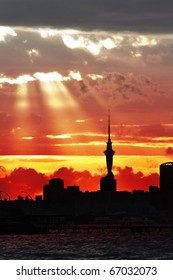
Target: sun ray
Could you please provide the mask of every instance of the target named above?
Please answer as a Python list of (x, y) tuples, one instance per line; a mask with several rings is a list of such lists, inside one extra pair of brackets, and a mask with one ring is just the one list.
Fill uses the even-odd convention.
[(30, 120), (31, 111), (32, 109), (29, 92), (29, 84), (28, 82), (24, 83), (19, 83), (17, 87), (16, 96), (16, 102), (14, 107), (15, 121), (16, 123), (12, 131), (13, 136), (14, 140), (13, 146), (14, 150), (18, 152), (20, 154), (27, 154), (31, 153), (32, 154), (35, 149), (33, 142), (34, 136), (32, 135), (33, 133), (33, 126)]
[(25, 110), (27, 110), (29, 106), (28, 99), (28, 91), (27, 84), (25, 83), (21, 84), (19, 84), (17, 88), (17, 94), (16, 109), (20, 111)]

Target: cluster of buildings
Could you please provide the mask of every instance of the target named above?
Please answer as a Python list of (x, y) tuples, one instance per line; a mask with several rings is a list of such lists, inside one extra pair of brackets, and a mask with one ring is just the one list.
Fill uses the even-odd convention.
[[(110, 136), (110, 114), (108, 114), (108, 137), (106, 151), (105, 149), (104, 153), (106, 157), (107, 175), (101, 178), (100, 183), (100, 192), (104, 192), (106, 193), (110, 192), (112, 194), (116, 192), (117, 194), (117, 184), (116, 180), (112, 171), (113, 161), (113, 157), (115, 153), (115, 152), (112, 148), (112, 144)], [(156, 186), (150, 186), (149, 188), (149, 192), (160, 192), (164, 195), (172, 193), (173, 195), (173, 162), (167, 162), (160, 165), (160, 189)], [(64, 188), (64, 184), (63, 180), (58, 178), (55, 178), (50, 180), (48, 185), (44, 186), (43, 192), (43, 196), (45, 201), (55, 201), (59, 194), (65, 191), (67, 192), (65, 193), (72, 193), (76, 194), (76, 193), (80, 192), (80, 190), (79, 186), (68, 186), (66, 190)], [(135, 193), (141, 193), (145, 191), (137, 191), (136, 189)]]
[[(114, 177), (114, 175), (112, 171), (113, 161), (114, 150), (112, 148), (112, 144), (110, 136), (110, 113), (108, 116), (108, 134), (107, 147), (104, 153), (106, 157), (107, 172), (106, 176), (101, 178), (100, 183), (100, 191), (103, 192), (116, 192), (116, 181)], [(44, 186), (43, 192), (43, 196), (45, 201), (51, 201), (51, 200), (55, 201), (55, 197), (64, 190), (63, 184), (63, 180), (62, 180), (58, 178), (54, 178), (56, 179), (51, 179), (48, 185)], [(79, 187), (77, 186), (70, 186), (68, 187), (67, 188), (66, 193), (75, 193), (79, 192)]]
[(107, 172), (106, 176), (102, 177), (100, 181), (100, 189), (96, 192), (81, 192), (79, 186), (69, 186), (65, 189), (63, 180), (58, 178), (51, 179), (48, 184), (43, 187), (43, 201), (49, 208), (62, 214), (77, 216), (82, 215), (93, 215), (97, 216), (102, 215), (111, 215), (116, 216), (120, 213), (125, 213), (128, 215), (153, 215), (157, 216), (158, 212), (163, 214), (168, 212), (173, 214), (172, 198), (173, 194), (173, 162), (169, 162), (161, 164), (160, 169), (160, 188), (156, 186), (149, 186), (149, 191), (147, 192), (140, 190), (134, 190), (133, 192), (123, 191), (117, 191), (117, 183), (112, 171), (114, 151), (112, 148), (112, 144), (110, 136), (110, 115), (108, 115), (108, 137), (106, 150), (104, 152), (106, 159)]
[[(7, 214), (7, 210), (11, 213), (10, 207), (12, 206), (13, 212), (17, 216), (19, 212), (25, 215), (37, 217), (41, 218), (42, 217), (64, 217), (67, 222), (69, 218), (71, 221), (77, 219), (82, 219), (82, 221), (96, 217), (111, 217), (111, 219), (116, 219), (123, 216), (130, 217), (138, 216), (145, 217), (151, 217), (155, 219), (163, 217), (173, 216), (173, 206), (172, 202), (173, 194), (173, 162), (167, 162), (160, 165), (160, 189), (156, 186), (149, 186), (149, 191), (147, 192), (140, 190), (134, 190), (133, 192), (123, 191), (117, 191), (117, 183), (112, 171), (114, 151), (112, 148), (112, 144), (110, 134), (110, 114), (108, 114), (108, 137), (106, 149), (104, 152), (106, 159), (107, 172), (106, 176), (102, 177), (100, 181), (100, 190), (93, 192), (84, 192), (80, 191), (80, 187), (75, 185), (64, 188), (64, 181), (60, 178), (53, 178), (43, 188), (43, 196), (37, 196), (35, 201), (30, 198), (24, 201), (21, 197), (16, 201), (7, 201), (2, 204), (0, 206), (0, 210), (4, 209), (5, 204)], [(11, 204), (7, 206), (7, 202)]]

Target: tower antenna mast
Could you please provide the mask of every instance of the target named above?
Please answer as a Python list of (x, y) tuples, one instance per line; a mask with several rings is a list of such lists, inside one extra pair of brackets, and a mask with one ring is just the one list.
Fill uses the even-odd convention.
[(108, 139), (110, 139), (110, 109), (108, 109)]

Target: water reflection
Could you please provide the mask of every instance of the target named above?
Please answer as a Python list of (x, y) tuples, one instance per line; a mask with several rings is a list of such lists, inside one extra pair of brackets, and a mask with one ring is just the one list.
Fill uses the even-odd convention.
[(51, 259), (49, 260), (58, 259), (132, 259), (173, 259), (173, 236), (171, 230), (167, 230), (137, 233), (128, 231), (119, 231), (119, 232), (108, 230), (103, 233), (99, 231), (92, 231), (88, 232), (86, 231), (72, 232), (68, 231), (56, 232), (47, 235), (27, 235), (23, 236), (13, 235), (8, 235), (0, 236), (1, 249), (0, 254), (0, 259)]

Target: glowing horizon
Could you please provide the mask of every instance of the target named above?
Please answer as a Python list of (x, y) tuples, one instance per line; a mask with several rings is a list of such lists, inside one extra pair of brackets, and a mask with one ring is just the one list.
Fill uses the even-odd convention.
[[(1, 166), (9, 172), (30, 172), (19, 168), (34, 169), (33, 174), (37, 177), (38, 173), (51, 174), (58, 169), (67, 168), (71, 175), (74, 175), (70, 168), (78, 172), (88, 171), (91, 175), (88, 188), (92, 190), (92, 177), (93, 179), (93, 189), (99, 188), (99, 176), (105, 172), (105, 159), (103, 153), (106, 147), (107, 135), (107, 108), (111, 109), (111, 138), (115, 152), (114, 160), (115, 175), (120, 176), (120, 190), (129, 182), (122, 182), (121, 174), (126, 174), (127, 179), (132, 175), (138, 180), (136, 184), (140, 184), (139, 179), (147, 184), (146, 176), (153, 176), (150, 184), (158, 184), (159, 165), (164, 162), (171, 161), (173, 154), (172, 142), (173, 138), (172, 93), (172, 78), (170, 70), (172, 66), (172, 34), (159, 34), (128, 31), (117, 32), (111, 31), (90, 31), (74, 29), (40, 28), (31, 26), (26, 28), (20, 26), (16, 27), (6, 27), (2, 26), (0, 40), (1, 59), (2, 63), (0, 74), (0, 93), (1, 99), (0, 112), (1, 122), (0, 127), (1, 143), (0, 148)], [(86, 174), (80, 173), (82, 179)], [(87, 185), (82, 189), (87, 189)]]

